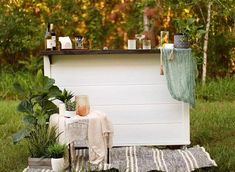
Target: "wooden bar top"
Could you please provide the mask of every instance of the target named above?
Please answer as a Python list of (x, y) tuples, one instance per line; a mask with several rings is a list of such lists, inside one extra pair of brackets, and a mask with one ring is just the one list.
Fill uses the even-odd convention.
[(59, 55), (87, 55), (92, 54), (90, 55), (101, 54), (151, 54), (160, 53), (160, 49), (153, 49), (145, 50), (141, 49), (131, 50), (97, 50), (79, 49), (67, 49), (65, 50), (55, 50), (51, 51), (49, 50), (45, 51), (45, 50), (40, 53), (42, 55), (48, 56)]

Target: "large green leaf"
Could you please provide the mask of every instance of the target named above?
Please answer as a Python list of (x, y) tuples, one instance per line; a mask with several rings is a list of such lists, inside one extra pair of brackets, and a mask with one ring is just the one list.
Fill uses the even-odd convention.
[(18, 111), (20, 112), (24, 112), (28, 114), (32, 114), (33, 112), (33, 106), (28, 100), (24, 100), (22, 101), (21, 101), (17, 108)]
[(49, 96), (49, 98), (56, 97), (61, 94), (61, 91), (57, 86), (53, 86), (49, 88), (48, 98)]
[(49, 89), (54, 85), (55, 81), (55, 80), (46, 76), (44, 76), (43, 79), (43, 84), (42, 82), (43, 86), (44, 89)]
[(39, 95), (46, 94), (46, 95), (50, 92), (51, 86), (52, 88), (55, 82), (55, 80), (47, 77), (48, 76), (43, 76), (41, 69), (40, 72), (39, 70), (36, 76), (36, 80), (32, 87), (33, 88), (32, 93), (34, 95)]
[(23, 118), (24, 123), (27, 124), (32, 125), (36, 124), (36, 118), (32, 115), (25, 115)]
[(41, 88), (42, 89), (46, 91), (48, 91), (48, 89), (54, 85), (55, 81), (55, 80), (43, 75), (42, 71), (40, 69), (37, 74), (36, 79), (39, 84), (39, 85)]
[(52, 102), (48, 100), (44, 102), (44, 105), (43, 110), (45, 110), (47, 114), (51, 115), (51, 114), (59, 112), (58, 111), (58, 107)]
[(13, 143), (15, 144), (27, 136), (29, 136), (31, 130), (28, 128), (24, 128), (22, 129), (13, 135), (12, 140), (13, 138)]

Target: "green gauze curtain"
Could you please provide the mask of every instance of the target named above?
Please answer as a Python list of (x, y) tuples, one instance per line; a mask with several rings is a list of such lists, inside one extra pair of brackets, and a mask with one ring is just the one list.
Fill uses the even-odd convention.
[(161, 54), (162, 52), (163, 63), (164, 69), (164, 73), (166, 77), (168, 88), (171, 95), (174, 99), (188, 103), (193, 107), (195, 106), (195, 79), (197, 70), (195, 61), (192, 56), (191, 49), (169, 49), (163, 48)]

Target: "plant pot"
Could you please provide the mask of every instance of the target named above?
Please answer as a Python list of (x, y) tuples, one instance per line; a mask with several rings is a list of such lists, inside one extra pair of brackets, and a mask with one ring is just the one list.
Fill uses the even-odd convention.
[(64, 116), (67, 117), (72, 117), (76, 115), (76, 111), (69, 111), (65, 110)]
[(177, 48), (189, 48), (189, 43), (187, 35), (183, 34), (178, 34), (174, 35), (174, 47)]
[(64, 157), (62, 158), (51, 158), (51, 162), (52, 170), (56, 172), (60, 172), (64, 171)]
[(28, 164), (29, 168), (36, 169), (52, 169), (51, 163), (51, 159), (49, 158), (33, 158), (29, 157), (28, 160)]
[(66, 108), (64, 103), (60, 103), (59, 106), (59, 113), (60, 115), (64, 115), (65, 113)]

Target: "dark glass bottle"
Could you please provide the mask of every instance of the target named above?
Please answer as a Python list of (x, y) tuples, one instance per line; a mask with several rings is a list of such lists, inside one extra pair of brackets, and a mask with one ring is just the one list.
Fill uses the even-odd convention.
[(56, 50), (56, 44), (57, 42), (56, 33), (54, 29), (54, 25), (52, 24), (50, 24), (50, 31), (52, 43), (52, 50)]
[(51, 50), (52, 48), (52, 42), (50, 30), (50, 24), (48, 24), (45, 34), (45, 49), (47, 50)]

